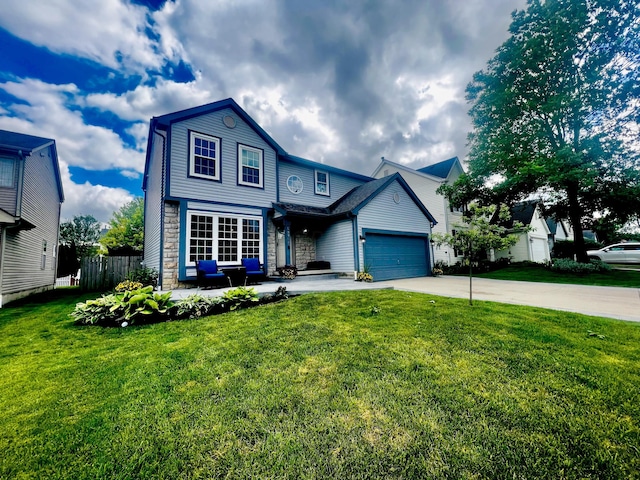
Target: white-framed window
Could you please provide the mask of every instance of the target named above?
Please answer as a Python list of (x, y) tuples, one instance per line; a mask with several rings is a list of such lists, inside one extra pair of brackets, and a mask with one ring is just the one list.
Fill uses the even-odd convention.
[(216, 260), (220, 266), (239, 264), (242, 258), (258, 258), (262, 261), (262, 218), (218, 213), (188, 211), (187, 216), (187, 247), (186, 266), (195, 266), (196, 260)]
[(220, 180), (220, 139), (216, 137), (194, 132), (190, 132), (190, 145), (189, 172), (191, 176), (199, 177), (214, 180)]
[(10, 188), (15, 186), (15, 167), (16, 163), (14, 159), (10, 158), (0, 158), (0, 187), (8, 187)]
[(257, 187), (263, 187), (263, 151), (260, 149), (240, 144), (238, 146), (238, 184)]
[(324, 171), (315, 170), (315, 194), (330, 196), (329, 183), (329, 173)]

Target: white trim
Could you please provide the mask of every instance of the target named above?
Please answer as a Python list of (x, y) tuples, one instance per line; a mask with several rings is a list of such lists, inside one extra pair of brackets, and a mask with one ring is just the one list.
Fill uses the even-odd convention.
[[(187, 210), (186, 215), (186, 219), (185, 256), (185, 267), (195, 267), (195, 261), (190, 260), (191, 223), (191, 218), (194, 214), (213, 218), (212, 239), (212, 258), (218, 261), (219, 266), (227, 266), (240, 264), (242, 256), (242, 220), (251, 220), (258, 221), (259, 243), (259, 258), (261, 263), (264, 263), (263, 257), (264, 243), (265, 241), (262, 222), (263, 222), (263, 216), (242, 215), (198, 210)], [(235, 260), (231, 261), (219, 261), (218, 258), (218, 218), (233, 218), (238, 220), (237, 256)]]
[[(239, 185), (263, 188), (264, 166), (263, 156), (263, 152), (261, 149), (238, 143), (237, 160), (238, 182)], [(242, 161), (242, 151), (245, 150), (248, 152), (253, 152), (258, 154), (259, 158), (259, 182), (257, 183), (248, 182), (243, 180), (242, 170), (243, 166)]]
[[(315, 169), (317, 170), (314, 170), (314, 188), (315, 194), (327, 196), (330, 196), (330, 176), (328, 171), (319, 170)], [(318, 190), (318, 183), (319, 185), (318, 174), (322, 173), (326, 175), (326, 182), (322, 182), (322, 183), (326, 183), (326, 191), (324, 192)]]
[[(220, 158), (220, 140), (219, 138), (195, 132), (190, 132), (189, 145), (190, 145), (189, 152), (189, 175), (195, 177), (203, 178), (211, 180), (220, 180), (221, 161)], [(204, 157), (214, 160), (215, 164), (215, 175), (208, 175), (195, 172), (195, 142), (196, 138), (210, 142), (215, 143), (215, 157)]]

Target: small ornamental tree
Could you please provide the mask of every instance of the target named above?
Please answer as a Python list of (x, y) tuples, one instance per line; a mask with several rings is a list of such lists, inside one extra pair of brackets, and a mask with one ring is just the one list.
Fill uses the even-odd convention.
[(481, 253), (491, 249), (498, 250), (503, 250), (516, 244), (520, 233), (528, 231), (530, 227), (525, 227), (519, 222), (515, 221), (512, 228), (508, 229), (502, 225), (510, 218), (509, 208), (504, 204), (499, 207), (491, 206), (482, 207), (476, 204), (469, 204), (464, 223), (455, 224), (456, 230), (456, 235), (437, 233), (432, 236), (437, 246), (445, 244), (461, 252), (464, 260), (469, 266), (469, 304), (472, 305), (472, 292), (473, 262)]

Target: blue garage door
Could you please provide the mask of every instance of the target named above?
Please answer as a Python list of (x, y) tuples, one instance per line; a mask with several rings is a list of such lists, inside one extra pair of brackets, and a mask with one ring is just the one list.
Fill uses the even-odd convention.
[(429, 260), (428, 239), (423, 237), (377, 234), (367, 233), (364, 248), (364, 262), (368, 267), (375, 281), (426, 276), (429, 271)]

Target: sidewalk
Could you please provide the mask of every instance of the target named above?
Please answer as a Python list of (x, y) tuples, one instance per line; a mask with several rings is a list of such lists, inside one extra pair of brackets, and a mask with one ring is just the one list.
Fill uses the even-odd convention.
[[(640, 289), (634, 288), (607, 287), (497, 280), (480, 278), (473, 278), (473, 299), (532, 306), (632, 321), (640, 322)], [(397, 280), (389, 282), (395, 289), (452, 297), (469, 298), (469, 277), (444, 276), (442, 277), (427, 277)]]

